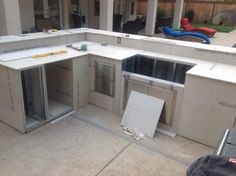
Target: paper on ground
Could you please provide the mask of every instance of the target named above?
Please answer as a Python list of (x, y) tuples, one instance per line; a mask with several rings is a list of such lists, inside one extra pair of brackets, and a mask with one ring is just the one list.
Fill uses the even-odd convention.
[(123, 132), (128, 135), (134, 137), (134, 139), (139, 140), (145, 138), (145, 134), (140, 131), (137, 129), (129, 129), (125, 127), (121, 127), (123, 128)]

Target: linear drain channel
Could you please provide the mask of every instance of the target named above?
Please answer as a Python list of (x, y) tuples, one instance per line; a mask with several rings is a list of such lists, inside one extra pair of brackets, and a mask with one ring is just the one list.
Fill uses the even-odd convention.
[(82, 121), (91, 125), (108, 133), (112, 135), (123, 139), (133, 143), (142, 147), (147, 150), (155, 153), (167, 159), (177, 162), (177, 163), (182, 165), (188, 167), (190, 166), (191, 162), (188, 161), (180, 158), (170, 153), (166, 152), (162, 150), (157, 147), (154, 147), (150, 145), (146, 144), (145, 144), (141, 141), (137, 141), (130, 137), (122, 135), (123, 134), (118, 134), (118, 133), (108, 129), (104, 127), (89, 121), (82, 119), (78, 117), (74, 117), (74, 118)]

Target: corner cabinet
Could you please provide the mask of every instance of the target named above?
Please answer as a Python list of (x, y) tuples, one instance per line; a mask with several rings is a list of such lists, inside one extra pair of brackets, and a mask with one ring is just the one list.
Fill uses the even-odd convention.
[(119, 114), (120, 112), (120, 107), (121, 87), (121, 80), (122, 76), (121, 69), (122, 63), (121, 61), (109, 59), (104, 57), (94, 56), (90, 55), (90, 90), (89, 88), (90, 94), (89, 92), (90, 98), (90, 103), (110, 111)]
[(220, 137), (226, 128), (231, 128), (235, 127), (236, 107), (236, 85), (234, 84), (221, 81), (193, 75), (187, 74), (185, 84), (183, 100), (181, 117), (179, 125), (178, 134), (204, 144), (214, 147), (216, 147), (218, 141)]

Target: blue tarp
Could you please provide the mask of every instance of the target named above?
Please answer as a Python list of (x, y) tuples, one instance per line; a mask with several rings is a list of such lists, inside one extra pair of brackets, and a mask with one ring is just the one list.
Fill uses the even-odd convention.
[(202, 43), (209, 44), (210, 44), (210, 41), (208, 37), (200, 33), (194, 32), (184, 32), (176, 31), (169, 27), (163, 27), (162, 29), (165, 34), (168, 35), (175, 37), (190, 36), (203, 39), (205, 41)]

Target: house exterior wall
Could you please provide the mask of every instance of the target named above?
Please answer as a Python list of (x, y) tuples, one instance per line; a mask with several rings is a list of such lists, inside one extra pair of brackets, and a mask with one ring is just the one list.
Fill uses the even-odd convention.
[[(36, 20), (35, 22), (34, 0), (16, 0), (18, 1), (12, 0), (0, 0), (0, 35), (19, 34), (23, 32), (31, 32), (34, 27), (35, 27)], [(131, 20), (135, 20), (137, 15), (137, 0), (114, 0), (114, 4), (113, 13), (122, 15), (122, 23)], [(94, 0), (80, 0), (81, 11), (85, 18), (85, 26), (90, 28), (99, 29), (99, 16), (95, 15), (94, 8)], [(59, 0), (63, 7), (60, 8), (60, 15), (62, 19), (60, 20), (63, 29), (69, 27), (65, 27), (65, 22), (66, 22), (65, 18), (64, 5), (62, 2), (68, 1), (69, 4), (71, 0)], [(131, 14), (131, 3), (134, 3), (134, 7), (133, 14)], [(69, 9), (69, 16), (72, 12), (72, 4)], [(72, 23), (70, 18), (68, 25)]]

